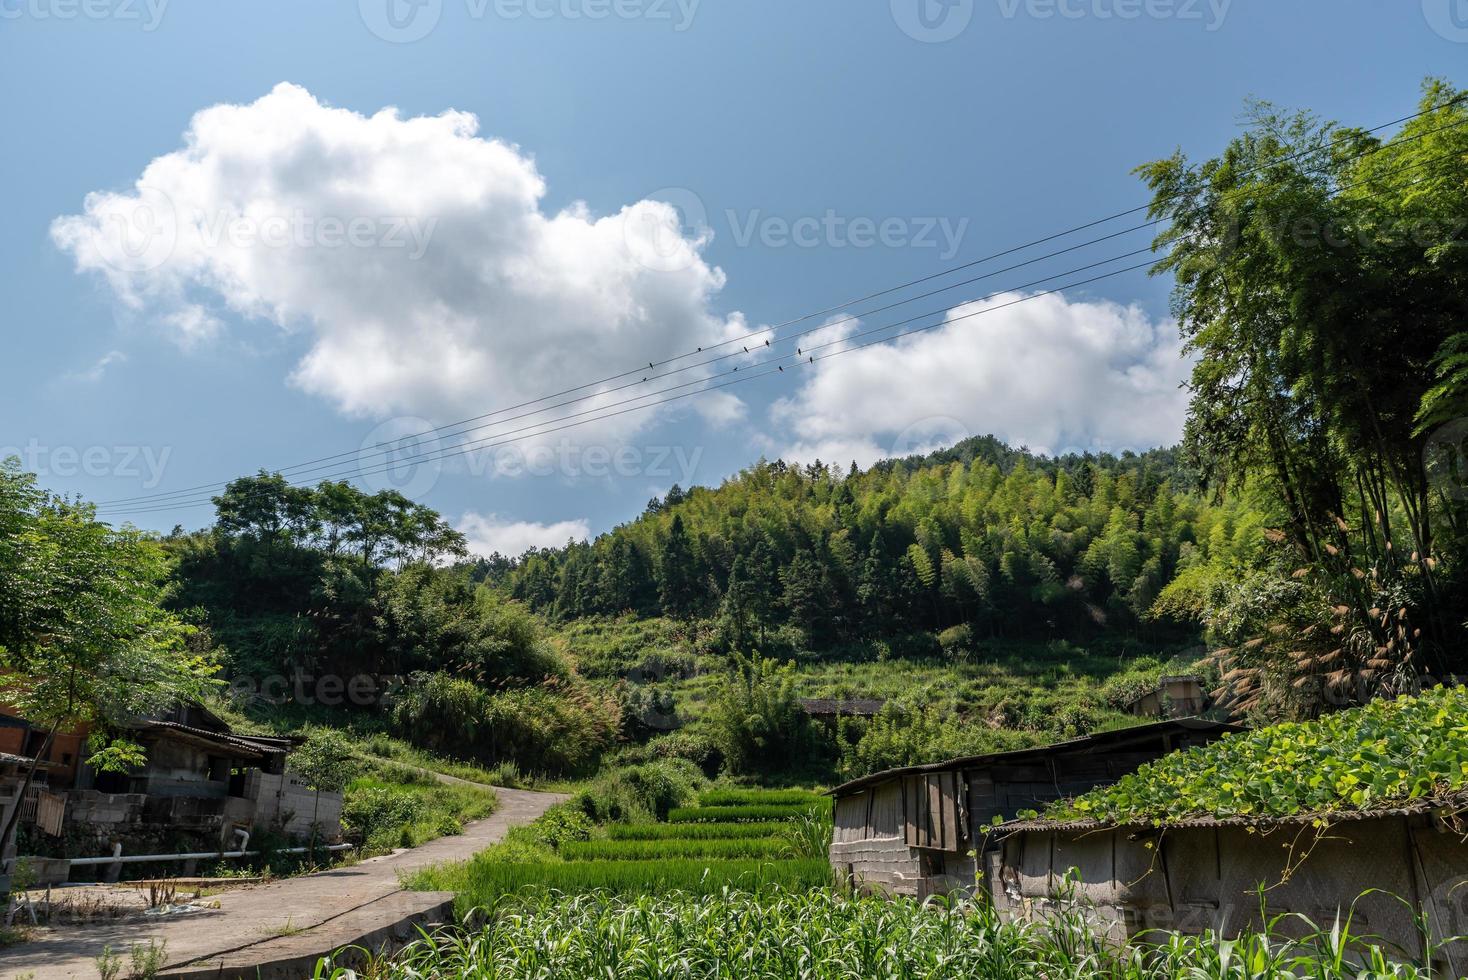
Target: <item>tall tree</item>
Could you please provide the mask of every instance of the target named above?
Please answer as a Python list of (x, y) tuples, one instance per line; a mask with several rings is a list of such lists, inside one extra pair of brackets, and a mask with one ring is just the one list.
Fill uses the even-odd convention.
[(681, 619), (691, 618), (697, 612), (699, 593), (699, 579), (692, 550), (681, 514), (675, 514), (664, 542), (658, 564), (659, 590), (660, 603), (665, 614)]
[(1186, 437), (1190, 453), (1220, 485), (1262, 485), (1281, 504), (1280, 552), (1320, 610), (1337, 610), (1283, 639), (1294, 672), (1342, 690), (1362, 682), (1374, 686), (1402, 673), (1456, 669), (1461, 660), (1463, 608), (1440, 580), (1435, 529), (1435, 507), (1424, 463), (1430, 433), (1423, 427), (1424, 396), (1430, 398), (1433, 357), (1451, 346), (1467, 315), (1468, 247), (1463, 216), (1468, 213), (1468, 113), (1463, 92), (1429, 81), (1419, 115), (1389, 139), (1260, 105), (1253, 109), (1250, 129), (1216, 158), (1194, 166), (1179, 154), (1140, 169), (1155, 193), (1152, 215), (1170, 222), (1157, 244), (1168, 251), (1157, 267), (1176, 276), (1175, 307), (1190, 351), (1197, 356)]
[[(161, 546), (131, 529), (117, 531), (96, 520), (92, 506), (44, 494), (13, 460), (0, 463), (0, 596), (4, 597), (0, 637), (0, 703), (45, 732), (35, 759), (45, 759), (61, 730), (90, 726), (89, 764), (103, 770), (123, 770), (142, 761), (142, 747), (115, 733), (125, 724), (181, 701), (201, 697), (211, 688), (214, 665), (186, 648), (191, 629), (163, 607), (170, 564)], [(16, 807), (0, 832), (0, 841), (9, 840), (20, 811)], [(21, 792), (31, 784), (39, 762), (27, 769)]]

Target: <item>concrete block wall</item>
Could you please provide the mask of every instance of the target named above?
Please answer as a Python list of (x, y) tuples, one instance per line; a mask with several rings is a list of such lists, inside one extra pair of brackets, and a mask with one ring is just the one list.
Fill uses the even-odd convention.
[(318, 794), (307, 786), (301, 778), (288, 772), (280, 776), (256, 770), (250, 773), (246, 785), (245, 794), (255, 801), (254, 821), (257, 828), (280, 827), (286, 834), (304, 838), (310, 835), (314, 816), (324, 839), (332, 840), (341, 837), (342, 793), (324, 792)]
[(855, 887), (897, 895), (918, 897), (921, 879), (919, 853), (907, 847), (901, 837), (884, 839), (873, 839), (833, 843), (830, 853), (830, 860), (839, 880), (850, 881)]
[(88, 790), (90, 791), (75, 791), (68, 795), (66, 819), (68, 823), (98, 825), (125, 824), (139, 821), (147, 798), (142, 794), (111, 794)]

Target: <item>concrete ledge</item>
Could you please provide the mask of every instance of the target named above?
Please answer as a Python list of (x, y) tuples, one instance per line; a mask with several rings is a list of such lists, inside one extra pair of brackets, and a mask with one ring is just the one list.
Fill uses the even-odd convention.
[(395, 951), (420, 936), (417, 930), (452, 921), (454, 898), (452, 893), (398, 891), (316, 926), (288, 936), (262, 937), (260, 941), (239, 949), (187, 963), (169, 966), (157, 975), (162, 980), (294, 980), (310, 976), (318, 960), (344, 949), (335, 966), (362, 967), (368, 953), (378, 955)]

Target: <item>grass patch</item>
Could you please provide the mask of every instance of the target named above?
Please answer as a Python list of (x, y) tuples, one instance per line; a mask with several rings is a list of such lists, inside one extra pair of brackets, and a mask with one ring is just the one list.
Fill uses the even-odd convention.
[(783, 857), (790, 844), (783, 838), (762, 837), (758, 838), (630, 840), (596, 840), (564, 844), (560, 850), (561, 857), (568, 861), (649, 861), (678, 858), (773, 859)]
[(751, 838), (765, 838), (779, 835), (787, 828), (787, 822), (769, 822), (745, 823), (692, 823), (670, 824), (645, 823), (609, 825), (606, 829), (607, 837), (612, 840), (638, 841), (643, 840), (709, 840)]
[(785, 805), (761, 804), (734, 806), (704, 807), (678, 807), (669, 811), (667, 819), (669, 823), (731, 823), (751, 821), (788, 821), (829, 806), (828, 800), (816, 805), (807, 804)]
[(718, 807), (760, 805), (818, 805), (824, 800), (822, 795), (811, 791), (791, 789), (714, 789), (700, 793), (697, 799), (700, 806), (709, 807)]
[(640, 896), (680, 892), (690, 895), (717, 895), (727, 887), (756, 892), (778, 887), (793, 891), (832, 885), (832, 868), (826, 860), (785, 861), (668, 859), (651, 861), (597, 861), (507, 864), (479, 856), (467, 862), (430, 867), (410, 875), (405, 884), (413, 890), (455, 891), (456, 907), (461, 917), (474, 908), (487, 907), (509, 896), (531, 903), (549, 892), (580, 894), (595, 892), (607, 895)]

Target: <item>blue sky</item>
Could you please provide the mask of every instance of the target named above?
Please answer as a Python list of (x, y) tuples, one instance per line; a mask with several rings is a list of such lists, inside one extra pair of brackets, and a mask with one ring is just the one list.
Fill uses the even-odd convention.
[[(952, 0), (800, 0), (363, 0), (359, 3), (0, 0), (0, 120), (6, 211), (0, 242), (6, 285), (2, 448), (17, 449), (49, 488), (103, 501), (183, 489), (322, 457), (519, 403), (824, 308), (1144, 201), (1131, 167), (1180, 147), (1195, 156), (1215, 151), (1236, 132), (1249, 95), (1367, 126), (1409, 113), (1426, 74), (1466, 81), (1468, 6), (1463, 0)], [(930, 333), (783, 374), (393, 477), (465, 529), (480, 549), (549, 542), (626, 521), (673, 482), (714, 483), (764, 454), (849, 462), (985, 431), (1048, 450), (1141, 448), (1176, 437), (1184, 402), (1175, 385), (1185, 373), (1167, 317), (1167, 283), (1134, 273), (951, 323)], [(981, 297), (1146, 245), (1142, 234), (946, 293), (887, 319)], [(160, 192), (175, 228), (162, 253), (108, 253)], [(141, 511), (103, 511), (146, 527), (202, 526), (211, 515), (184, 493)], [(809, 341), (833, 344), (883, 318), (834, 324)], [(626, 393), (501, 425), (499, 432), (629, 397)]]

